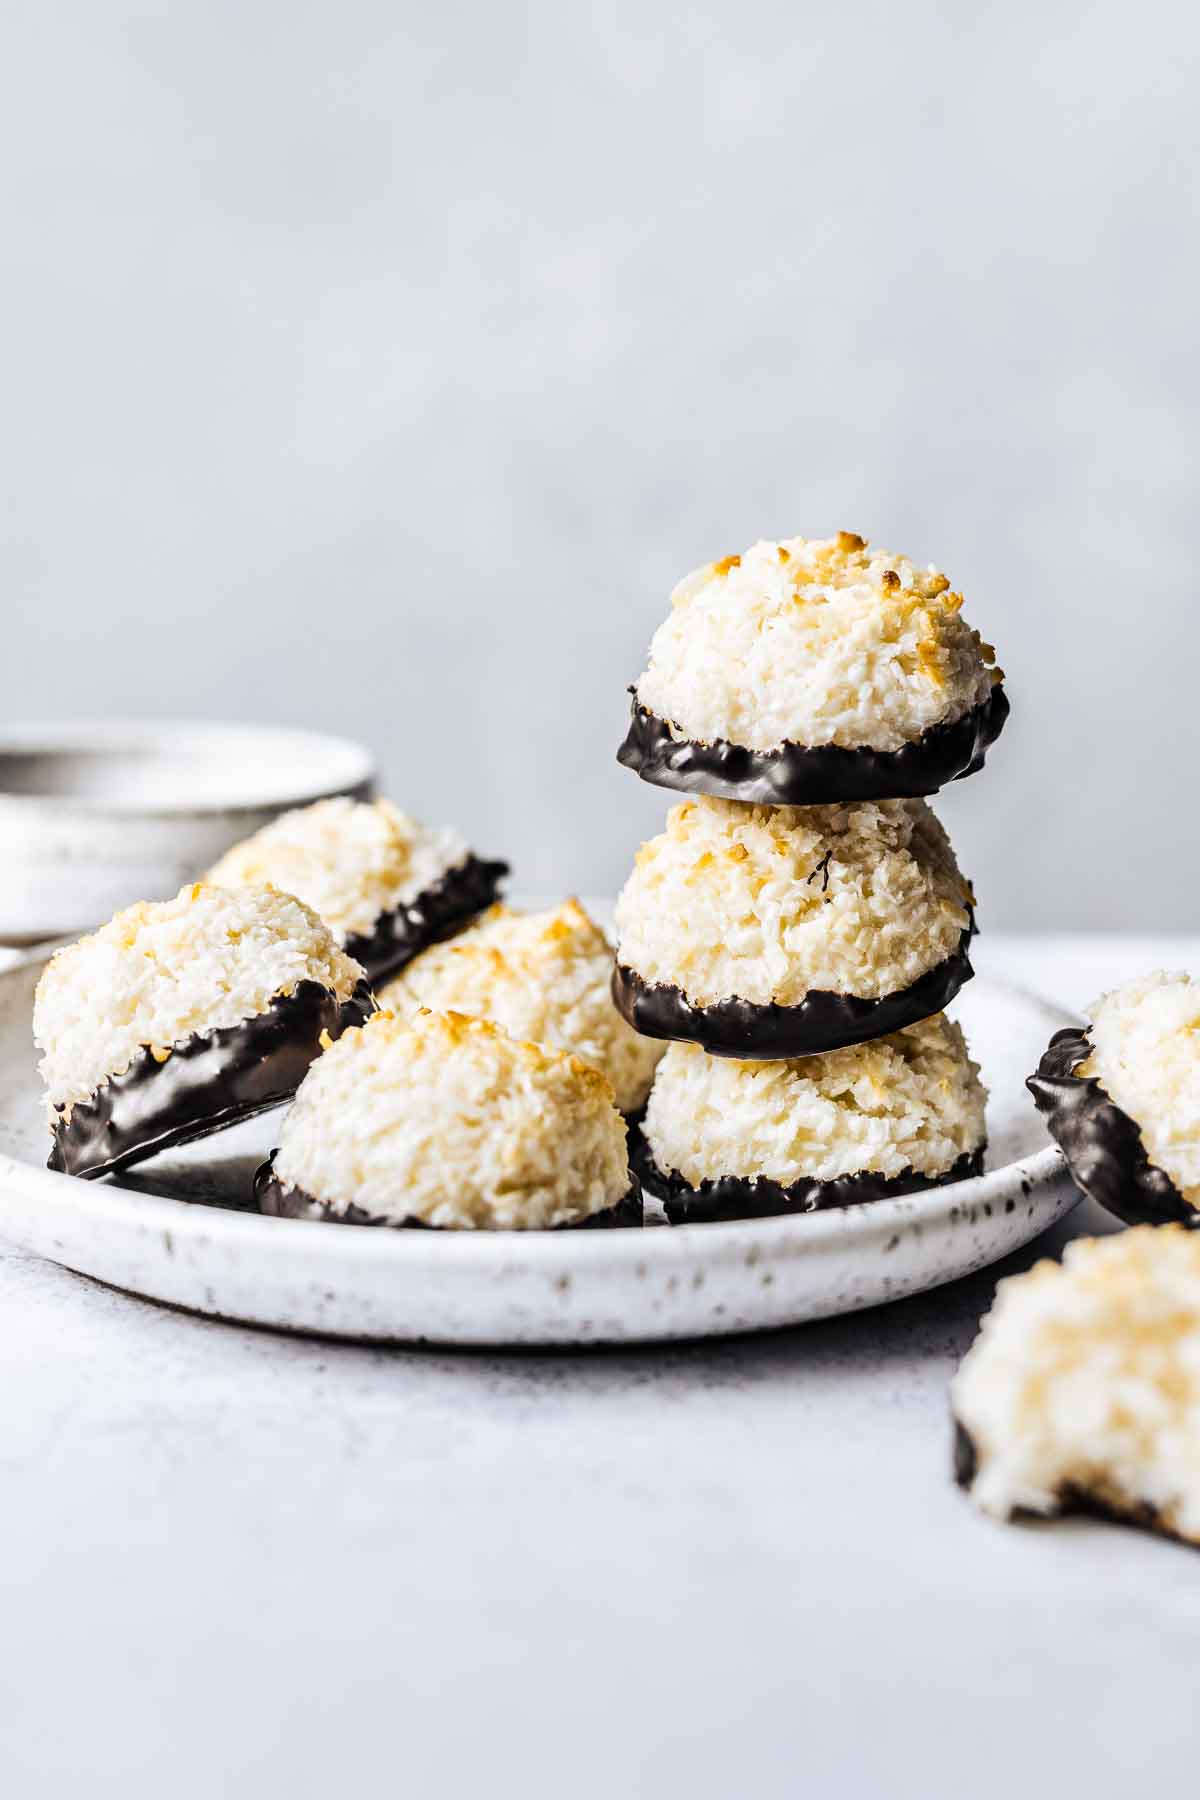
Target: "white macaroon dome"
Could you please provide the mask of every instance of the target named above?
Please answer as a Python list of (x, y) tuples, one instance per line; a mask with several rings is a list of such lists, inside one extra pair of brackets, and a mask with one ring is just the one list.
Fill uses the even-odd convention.
[(51, 1115), (89, 1099), (103, 1082), (126, 1071), (143, 1048), (165, 1063), (173, 1048), (193, 1036), (237, 1025), (268, 1010), (274, 1001), (292, 994), (303, 981), (315, 982), (345, 1003), (363, 979), (362, 968), (342, 951), (317, 913), (289, 894), (265, 887), (224, 888), (196, 882), (165, 903), (139, 903), (119, 913), (100, 930), (55, 953), (41, 977), (35, 996), (33, 1027)]
[(1157, 971), (1103, 995), (1089, 1008), (1091, 1055), (1074, 1070), (1080, 1078), (1095, 1078), (1108, 1097), (1136, 1123), (1149, 1160), (1164, 1172), (1189, 1206), (1200, 1209), (1200, 983), (1186, 973)]
[(962, 597), (939, 570), (917, 568), (908, 558), (869, 548), (858, 534), (843, 532), (832, 538), (765, 541), (692, 572), (671, 593), (671, 614), (654, 635), (647, 668), (636, 684), (637, 701), (688, 740), (710, 742), (720, 739), (761, 752), (791, 744), (896, 751), (933, 727), (954, 722), (986, 702), (1003, 673), (994, 667), (994, 651), (961, 618)]
[(798, 1006), (812, 990), (876, 999), (903, 990), (956, 953), (970, 924), (971, 890), (961, 875), (945, 832), (925, 802), (912, 799), (805, 807), (752, 806), (729, 800), (698, 798), (673, 807), (662, 833), (643, 845), (616, 907), (617, 960), (647, 983), (679, 987), (693, 1006), (709, 1006), (732, 996), (760, 1005)]
[(605, 934), (574, 897), (552, 910), (526, 915), (498, 904), (454, 939), (427, 949), (378, 993), (382, 1007), (405, 1015), (421, 1007), (489, 1018), (516, 1038), (570, 1050), (608, 1077), (621, 1112), (632, 1113), (644, 1106), (663, 1046), (634, 1032), (619, 1015), (611, 997), (612, 949)]
[(357, 1208), (382, 1222), (464, 1230), (534, 1230), (578, 1224), (621, 1203), (631, 1188), (625, 1124), (606, 1078), (569, 1052), (515, 1040), (489, 1020), (422, 1011), (407, 1020), (384, 1011), (345, 1033), (313, 1063), (282, 1126), (273, 1172), (278, 1183), (316, 1201), (335, 1216)]
[(207, 880), (222, 887), (270, 884), (296, 895), (320, 915), (341, 944), (352, 936), (369, 934), (383, 917), (412, 902), (469, 859), (468, 845), (455, 830), (420, 825), (385, 799), (364, 803), (340, 796), (285, 813), (227, 852), (209, 872)]
[(958, 1026), (941, 1014), (871, 1042), (798, 1059), (748, 1061), (709, 1056), (696, 1045), (672, 1043), (657, 1071), (642, 1130), (656, 1167), (665, 1176), (677, 1175), (693, 1188), (721, 1179), (766, 1180), (788, 1187), (867, 1173), (888, 1181), (912, 1173), (935, 1180), (984, 1145), (986, 1093)]
[(1175, 1224), (1135, 1227), (1110, 1237), (1069, 1243), (1061, 1266), (1044, 1260), (1026, 1274), (1000, 1282), (995, 1302), (952, 1384), (953, 1411), (970, 1451), (960, 1476), (981, 1508), (1002, 1519), (1024, 1510), (1049, 1515), (1083, 1502), (1200, 1543), (1200, 1234)]

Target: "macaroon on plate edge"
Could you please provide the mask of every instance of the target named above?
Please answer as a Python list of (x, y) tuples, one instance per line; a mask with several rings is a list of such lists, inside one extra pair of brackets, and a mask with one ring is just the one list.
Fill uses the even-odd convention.
[(1079, 1198), (1022, 1087), (1052, 1029), (1073, 1022), (1058, 1007), (980, 976), (954, 1004), (989, 1087), (990, 1164), (983, 1176), (899, 1198), (804, 1216), (608, 1232), (448, 1233), (357, 1230), (265, 1217), (244, 1209), (243, 1178), (271, 1146), (279, 1115), (269, 1115), (145, 1165), (136, 1176), (87, 1183), (45, 1168), (47, 1142), (29, 1024), (33, 990), (45, 962), (37, 955), (0, 973), (0, 1236), (16, 1246), (135, 1295), (229, 1321), (347, 1339), (475, 1345), (579, 1345), (678, 1339), (782, 1327), (903, 1298), (976, 1271), (1024, 1245), (1066, 1214)]

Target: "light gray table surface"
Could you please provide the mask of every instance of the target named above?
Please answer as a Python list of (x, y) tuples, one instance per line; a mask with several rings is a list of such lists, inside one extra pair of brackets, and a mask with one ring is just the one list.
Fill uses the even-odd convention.
[[(979, 1517), (950, 1483), (946, 1383), (989, 1301), (996, 1272), (878, 1311), (769, 1336), (623, 1352), (485, 1354), (367, 1349), (275, 1337), (163, 1311), (0, 1247), (0, 1791), (7, 1795), (260, 1796), (521, 1794), (531, 1796), (984, 1796), (1195, 1792), (1200, 1558), (1183, 1548), (1096, 1523), (1003, 1527)], [(977, 964), (1074, 1005), (1146, 966), (1197, 966), (1200, 940), (982, 939)], [(1103, 1222), (1085, 1209), (1001, 1273)]]

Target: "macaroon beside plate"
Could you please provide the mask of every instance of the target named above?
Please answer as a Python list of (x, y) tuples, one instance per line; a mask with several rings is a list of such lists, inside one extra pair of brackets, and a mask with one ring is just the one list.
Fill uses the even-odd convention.
[(279, 1115), (267, 1115), (108, 1181), (87, 1182), (46, 1170), (48, 1142), (30, 1026), (33, 992), (44, 962), (37, 958), (0, 972), (0, 1237), (82, 1274), (143, 1297), (223, 1319), (284, 1330), (364, 1340), (491, 1345), (554, 1345), (666, 1340), (781, 1327), (867, 1307), (935, 1287), (999, 1260), (1057, 1222), (1079, 1198), (1022, 1085), (1054, 1030), (1070, 1019), (1020, 990), (978, 978), (953, 1005), (990, 1090), (988, 1170), (978, 1178), (904, 1197), (794, 1218), (600, 1232), (474, 1234), (366, 1229), (261, 1217), (249, 1209), (252, 1173), (275, 1141)]

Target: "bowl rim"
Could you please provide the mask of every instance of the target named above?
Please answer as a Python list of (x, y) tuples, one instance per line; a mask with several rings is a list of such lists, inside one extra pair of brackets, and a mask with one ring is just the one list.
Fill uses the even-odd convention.
[(57, 816), (173, 821), (274, 812), (344, 794), (368, 799), (379, 772), (373, 751), (357, 740), (300, 726), (234, 720), (121, 718), (117, 719), (15, 722), (0, 728), (0, 758), (56, 754), (95, 754), (146, 753), (185, 747), (214, 748), (224, 740), (244, 753), (255, 745), (271, 744), (277, 752), (289, 746), (307, 752), (318, 778), (285, 789), (222, 799), (216, 797), (175, 804), (168, 802), (117, 804), (112, 798), (85, 794), (24, 792), (5, 788), (0, 779), (0, 810), (24, 814), (44, 812)]

